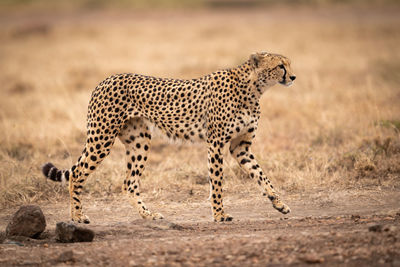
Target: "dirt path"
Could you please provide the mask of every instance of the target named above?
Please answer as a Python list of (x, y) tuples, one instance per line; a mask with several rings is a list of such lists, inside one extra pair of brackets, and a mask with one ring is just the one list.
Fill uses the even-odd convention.
[[(0, 246), (0, 266), (37, 265), (43, 266), (62, 265), (110, 265), (139, 266), (148, 265), (239, 266), (275, 264), (300, 264), (317, 263), (331, 265), (377, 265), (400, 266), (400, 193), (395, 191), (362, 191), (342, 192), (321, 192), (308, 195), (290, 195), (286, 197), (293, 211), (289, 216), (283, 216), (276, 212), (258, 196), (227, 198), (226, 208), (236, 220), (228, 223), (211, 223), (209, 206), (207, 200), (180, 203), (156, 201), (149, 204), (153, 209), (162, 212), (167, 220), (152, 222), (141, 220), (122, 197), (112, 201), (91, 200), (87, 204), (87, 214), (92, 218), (92, 223), (89, 227), (96, 232), (95, 240), (91, 243), (60, 244), (54, 241), (54, 230), (56, 222), (68, 219), (68, 203), (41, 205), (47, 219), (47, 228), (40, 240), (19, 240), (15, 242), (6, 240)], [(0, 227), (4, 229), (8, 220), (15, 209), (1, 210)]]

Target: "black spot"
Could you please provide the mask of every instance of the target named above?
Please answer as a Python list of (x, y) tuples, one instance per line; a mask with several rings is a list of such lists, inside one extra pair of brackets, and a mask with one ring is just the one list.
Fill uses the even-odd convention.
[(239, 145), (239, 146), (246, 145), (251, 145), (252, 143), (253, 142), (245, 141), (241, 141)]
[(63, 171), (59, 170), (58, 169), (56, 177), (57, 175), (56, 179), (57, 177), (57, 181), (61, 181), (62, 172)]
[(69, 174), (70, 174), (68, 170), (67, 170), (64, 175), (67, 182), (68, 180), (69, 182)]
[(240, 163), (241, 165), (245, 164), (252, 161), (249, 160), (247, 159), (242, 159)]
[(56, 181), (57, 168), (55, 167), (54, 167), (50, 170), (49, 174), (49, 178), (54, 181)]

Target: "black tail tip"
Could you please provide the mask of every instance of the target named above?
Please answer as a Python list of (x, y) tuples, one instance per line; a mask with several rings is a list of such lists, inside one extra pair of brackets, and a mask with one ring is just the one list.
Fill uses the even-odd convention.
[(52, 163), (49, 162), (49, 163), (44, 164), (42, 167), (42, 172), (46, 178), (49, 178), (49, 173), (52, 168), (55, 167)]

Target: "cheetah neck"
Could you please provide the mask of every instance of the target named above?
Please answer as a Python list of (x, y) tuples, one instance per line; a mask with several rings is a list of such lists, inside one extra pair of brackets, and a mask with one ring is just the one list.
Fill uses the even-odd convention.
[(238, 87), (242, 89), (240, 89), (240, 93), (245, 96), (249, 96), (248, 100), (249, 99), (256, 99), (258, 103), (259, 99), (266, 90), (268, 88), (262, 88), (259, 83), (257, 77), (256, 73), (254, 69), (251, 65), (249, 61), (246, 61), (246, 62), (231, 70), (235, 75), (237, 77), (238, 83)]

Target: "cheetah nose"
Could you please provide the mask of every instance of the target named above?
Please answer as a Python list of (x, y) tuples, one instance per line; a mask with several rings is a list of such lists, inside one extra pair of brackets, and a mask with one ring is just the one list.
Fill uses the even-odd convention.
[(296, 78), (296, 76), (292, 75), (294, 76), (290, 76), (290, 78), (293, 82)]

